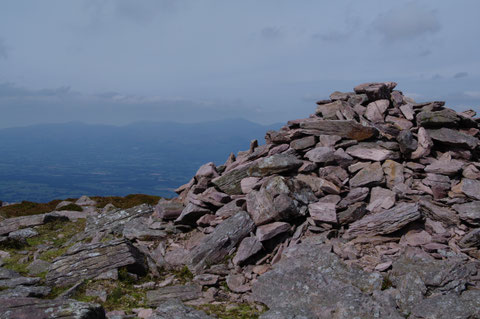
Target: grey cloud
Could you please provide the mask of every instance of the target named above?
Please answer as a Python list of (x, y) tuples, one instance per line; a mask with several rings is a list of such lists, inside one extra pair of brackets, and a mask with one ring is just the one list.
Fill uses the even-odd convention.
[(276, 27), (271, 26), (267, 27), (264, 27), (260, 32), (261, 37), (264, 39), (270, 40), (272, 39), (276, 39), (280, 38), (284, 36), (284, 34), (280, 28), (281, 27)]
[(440, 74), (436, 73), (438, 74), (434, 74), (431, 79), (434, 80), (444, 79), (443, 78)]
[(468, 72), (460, 72), (456, 73), (453, 77), (453, 78), (458, 79), (467, 77), (469, 75)]
[(323, 33), (316, 33), (312, 35), (313, 40), (314, 39), (319, 39), (325, 42), (335, 43), (344, 41), (350, 38), (351, 34), (352, 33), (347, 32), (329, 31), (331, 32)]
[(390, 42), (402, 41), (420, 37), (438, 32), (441, 28), (439, 20), (435, 11), (427, 9), (415, 2), (410, 2), (402, 6), (394, 8), (385, 13), (378, 16), (374, 22), (373, 25), (376, 31), (380, 33), (385, 41)]
[(155, 18), (160, 12), (170, 12), (174, 11), (178, 8), (177, 4), (178, 0), (144, 0), (140, 1), (128, 0), (117, 0), (114, 2), (115, 6), (115, 10), (118, 15), (126, 18), (132, 21), (140, 24), (144, 24), (149, 22)]
[(4, 40), (1, 37), (0, 40), (0, 58), (8, 59), (8, 49), (6, 45)]

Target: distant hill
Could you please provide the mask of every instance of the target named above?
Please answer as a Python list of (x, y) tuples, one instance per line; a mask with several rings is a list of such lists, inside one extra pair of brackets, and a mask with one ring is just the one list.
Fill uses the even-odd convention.
[(172, 189), (187, 182), (202, 163), (212, 161), (219, 165), (223, 163), (231, 152), (248, 149), (251, 139), (257, 139), (263, 144), (265, 132), (270, 129), (278, 129), (282, 124), (263, 126), (240, 118), (221, 121), (187, 124), (169, 122), (157, 123), (137, 123), (125, 126), (91, 125), (76, 122), (61, 124), (50, 124), (4, 129), (0, 129), (0, 199), (7, 202), (25, 200), (44, 202), (58, 198), (77, 197), (84, 194), (103, 196), (142, 193), (163, 196), (173, 196)]

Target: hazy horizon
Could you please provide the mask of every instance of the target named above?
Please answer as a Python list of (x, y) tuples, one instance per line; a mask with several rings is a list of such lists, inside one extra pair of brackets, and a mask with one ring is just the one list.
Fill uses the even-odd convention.
[(448, 106), (457, 110), (472, 108), (478, 111), (480, 104), (480, 45), (475, 41), (480, 25), (476, 16), (480, 6), (478, 1), (439, 2), (434, 0), (389, 2), (374, 0), (368, 2), (342, 1), (332, 3), (309, 0), (295, 3), (286, 0), (242, 1), (145, 0), (141, 2), (126, 0), (41, 1), (19, 0), (0, 4), (0, 128), (46, 123), (78, 121), (94, 124), (122, 125), (145, 120), (187, 122), (199, 122), (232, 118), (244, 118), (257, 123), (270, 124), (308, 116), (315, 110), (315, 100), (325, 98), (333, 91), (350, 91), (358, 83), (372, 81), (397, 81), (399, 90), (419, 101), (445, 100)]

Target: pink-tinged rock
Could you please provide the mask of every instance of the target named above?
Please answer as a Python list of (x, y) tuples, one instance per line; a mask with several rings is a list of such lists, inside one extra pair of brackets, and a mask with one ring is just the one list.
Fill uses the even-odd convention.
[(308, 119), (310, 120), (301, 123), (300, 126), (302, 132), (308, 135), (313, 135), (317, 136), (324, 135), (337, 135), (342, 137), (359, 141), (365, 140), (373, 137), (377, 135), (378, 131), (374, 127), (361, 125), (357, 121), (351, 120), (330, 120), (312, 119)]
[(399, 106), (400, 110), (407, 120), (411, 120), (410, 121), (414, 119), (414, 113), (413, 109), (412, 104), (409, 103)]
[(440, 221), (435, 221), (429, 218), (426, 218), (425, 223), (425, 229), (432, 233), (437, 234), (442, 234), (446, 233), (447, 230), (446, 229)]
[(340, 188), (333, 183), (322, 178), (317, 177), (313, 175), (308, 175), (300, 174), (295, 178), (301, 181), (310, 186), (310, 187), (314, 193), (318, 194), (322, 193), (333, 194), (337, 194), (337, 196), (340, 192)]
[(263, 250), (263, 246), (259, 240), (255, 237), (248, 237), (243, 239), (238, 248), (235, 256), (233, 260), (234, 265), (239, 265), (241, 266), (246, 263), (250, 259), (254, 257), (258, 254)]
[(348, 165), (348, 170), (350, 173), (354, 173), (366, 167), (372, 163), (370, 162), (358, 162), (349, 166)]
[(430, 153), (433, 146), (433, 142), (427, 130), (422, 127), (421, 126), (418, 130), (418, 142), (417, 149), (411, 154), (411, 158), (413, 159), (417, 159), (428, 156)]
[(431, 189), (433, 193), (434, 199), (440, 199), (446, 197), (449, 190), (450, 190), (451, 184), (450, 178), (448, 176), (437, 174), (427, 173), (427, 176), (422, 181), (424, 185), (430, 186)]
[(319, 138), (319, 145), (317, 146), (328, 147), (332, 147), (338, 142), (342, 139), (342, 137), (335, 135), (320, 135)]
[(433, 243), (428, 243), (423, 246), (423, 248), (426, 252), (433, 253), (437, 252), (439, 250), (446, 250), (450, 247), (444, 244), (436, 243), (431, 242)]
[(287, 223), (283, 222), (276, 222), (272, 223), (260, 226), (257, 228), (256, 235), (257, 239), (261, 242), (271, 239), (276, 236), (278, 235), (289, 231), (291, 226)]
[(147, 308), (137, 308), (131, 310), (136, 313), (138, 318), (146, 319), (151, 317), (153, 313), (153, 309)]
[(401, 203), (396, 206), (388, 210), (375, 214), (368, 215), (357, 221), (351, 224), (345, 236), (348, 238), (352, 238), (360, 236), (383, 235), (392, 233), (399, 230), (408, 224), (421, 218), (422, 216), (419, 207), (416, 203)]
[(383, 170), (379, 162), (374, 162), (361, 170), (352, 178), (350, 179), (349, 183), (351, 188), (359, 187), (362, 186), (366, 186), (378, 183), (380, 183), (384, 178)]
[(452, 159), (450, 154), (446, 153), (445, 155), (440, 158), (429, 165), (425, 166), (425, 172), (452, 176), (456, 174), (461, 171), (465, 163), (461, 161)]
[(352, 188), (345, 198), (342, 199), (339, 204), (338, 203), (339, 208), (345, 208), (354, 203), (356, 203), (364, 200), (369, 194), (369, 188), (365, 187), (361, 187), (357, 188)]
[(383, 122), (384, 118), (384, 115), (391, 101), (383, 99), (385, 100), (379, 100), (372, 102), (367, 105), (367, 108), (365, 113), (365, 117), (374, 123)]
[(468, 165), (463, 169), (462, 174), (462, 176), (469, 179), (480, 179), (480, 170), (474, 165)]
[(336, 207), (336, 203), (320, 202), (316, 202), (318, 203), (313, 203), (308, 206), (309, 211), (310, 215), (315, 222), (326, 223), (337, 223)]
[(374, 269), (377, 271), (383, 272), (384, 271), (388, 270), (392, 265), (392, 261), (386, 261), (388, 262), (381, 263), (376, 265)]
[(217, 172), (215, 164), (212, 161), (201, 166), (197, 171), (195, 175), (195, 177), (197, 180), (203, 177), (208, 178), (206, 179), (211, 179), (219, 176), (218, 172)]
[(480, 200), (480, 180), (475, 180), (464, 178), (463, 178), (461, 182), (452, 188), (453, 193), (462, 193), (471, 198), (478, 200)]
[(308, 136), (298, 139), (294, 140), (290, 143), (290, 147), (293, 149), (298, 150), (303, 150), (312, 147), (316, 144), (316, 140), (314, 136)]
[(218, 217), (225, 219), (230, 217), (241, 211), (245, 203), (245, 199), (234, 199), (229, 203), (218, 209), (215, 214)]
[(404, 235), (404, 240), (407, 245), (417, 247), (425, 245), (431, 242), (432, 241), (432, 237), (430, 234), (423, 230), (421, 231), (411, 230)]
[(309, 161), (304, 160), (302, 166), (298, 169), (298, 173), (302, 173), (307, 174), (312, 172), (316, 170), (317, 168), (317, 164), (314, 163)]
[(374, 213), (377, 213), (390, 208), (393, 207), (396, 201), (396, 196), (394, 192), (388, 189), (383, 188), (379, 187), (374, 187), (371, 191), (370, 202), (366, 209)]
[(455, 226), (460, 224), (460, 220), (458, 215), (453, 210), (446, 206), (440, 204), (436, 202), (431, 201), (425, 198), (421, 198), (419, 202), (423, 212), (424, 216), (436, 221), (442, 222), (445, 225), (451, 226)]
[(331, 103), (326, 104), (318, 105), (316, 112), (317, 115), (321, 115), (325, 120), (351, 120), (355, 118), (355, 112), (350, 105), (350, 104), (345, 101), (338, 100)]
[(250, 285), (246, 283), (245, 277), (241, 274), (231, 274), (226, 277), (226, 282), (229, 289), (234, 292), (239, 293), (243, 293), (247, 292), (251, 290), (251, 286)]
[(318, 175), (319, 177), (331, 182), (340, 187), (347, 183), (349, 178), (349, 175), (347, 171), (341, 167), (337, 166), (327, 166), (320, 168), (318, 171)]
[(413, 127), (413, 123), (408, 120), (398, 117), (396, 117), (388, 115), (385, 119), (388, 122), (392, 123), (398, 128), (401, 130), (408, 130)]
[(385, 82), (383, 83), (373, 82), (371, 83), (364, 83), (359, 85), (354, 88), (355, 93), (359, 94), (364, 93), (368, 96), (369, 100), (373, 101), (380, 99), (389, 99), (391, 90), (396, 86), (396, 82)]
[(268, 156), (272, 156), (273, 155), (282, 153), (286, 151), (290, 148), (289, 144), (282, 144), (274, 147), (269, 151)]
[(386, 160), (382, 166), (382, 168), (386, 177), (387, 187), (392, 188), (396, 185), (404, 183), (405, 179), (404, 174), (404, 166), (401, 164), (391, 160)]
[(398, 153), (394, 151), (386, 149), (375, 143), (360, 143), (360, 144), (352, 146), (346, 149), (346, 153), (354, 157), (366, 160), (381, 161), (391, 158), (398, 158)]
[(255, 187), (259, 186), (258, 183), (260, 180), (260, 178), (256, 177), (247, 177), (243, 179), (242, 178), (240, 185), (241, 185), (242, 193), (247, 194), (252, 191)]
[(207, 227), (213, 225), (217, 217), (216, 216), (211, 214), (207, 214), (199, 218), (196, 222), (197, 225), (203, 227)]
[(317, 163), (324, 163), (333, 161), (334, 157), (335, 149), (332, 147), (317, 147), (305, 153), (305, 158), (306, 158), (312, 162)]
[(302, 167), (303, 162), (292, 155), (282, 154), (278, 154), (271, 156), (260, 159), (248, 168), (248, 176), (258, 177), (262, 177), (276, 174), (285, 173), (292, 171), (296, 171), (301, 165)]
[(480, 226), (480, 201), (471, 201), (473, 202), (469, 202), (461, 204), (457, 204), (453, 205), (453, 209), (455, 209), (458, 213), (460, 217), (460, 219), (466, 222), (471, 225)]

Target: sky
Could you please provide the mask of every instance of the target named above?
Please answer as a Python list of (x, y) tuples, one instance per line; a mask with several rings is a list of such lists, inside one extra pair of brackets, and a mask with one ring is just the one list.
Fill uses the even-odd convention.
[(41, 0), (13, 0), (0, 2), (0, 128), (37, 124), (76, 121), (119, 125), (144, 121), (196, 122), (232, 118), (243, 118), (259, 123), (270, 124), (308, 116), (315, 110), (315, 101), (327, 97), (333, 91), (350, 91), (359, 83), (374, 81), (396, 81), (399, 89), (418, 101), (445, 100), (448, 106), (460, 111), (470, 108), (480, 112), (480, 18), (480, 0), (441, 1), (435, 0), (402, 1), (368, 0), (363, 1), (273, 0)]

